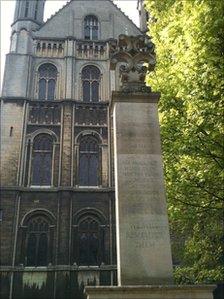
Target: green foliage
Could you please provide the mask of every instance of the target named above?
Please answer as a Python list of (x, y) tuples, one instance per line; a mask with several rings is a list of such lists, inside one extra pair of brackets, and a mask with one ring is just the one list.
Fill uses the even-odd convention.
[(204, 0), (193, 0), (189, 1), (181, 0), (147, 0), (146, 5), (151, 17), (149, 24), (149, 33), (156, 46), (157, 60), (156, 70), (148, 76), (147, 81), (153, 90), (162, 92), (159, 106), (167, 191), (168, 199), (168, 208), (172, 233), (182, 246), (174, 245), (175, 251), (181, 260), (181, 264), (175, 270), (175, 277), (177, 282), (182, 283), (218, 282), (222, 279), (224, 259), (222, 249), (222, 244), (224, 240), (223, 226), (224, 188), (224, 162), (223, 158), (224, 146), (224, 129), (223, 125), (224, 107), (224, 1)]

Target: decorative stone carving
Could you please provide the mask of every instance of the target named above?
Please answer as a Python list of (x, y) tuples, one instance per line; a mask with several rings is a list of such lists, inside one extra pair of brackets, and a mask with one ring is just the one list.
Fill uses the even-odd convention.
[(28, 123), (31, 124), (46, 124), (55, 125), (60, 124), (61, 118), (61, 109), (59, 105), (58, 104), (40, 103), (31, 103), (29, 109), (29, 114)]
[(150, 87), (145, 87), (145, 79), (146, 73), (154, 70), (156, 62), (155, 54), (154, 49), (154, 45), (149, 37), (143, 35), (135, 36), (120, 35), (117, 41), (114, 40), (110, 42), (110, 66), (111, 70), (115, 70), (118, 66), (121, 83), (121, 91), (126, 92), (150, 92)]
[(92, 41), (87, 41), (76, 41), (76, 55), (75, 53), (76, 58), (81, 59), (82, 59), (103, 60), (108, 59), (108, 43), (104, 42)]
[(36, 56), (41, 57), (63, 57), (64, 53), (64, 49), (65, 45), (64, 42), (55, 40), (54, 41), (46, 40), (36, 40), (34, 46), (35, 46), (35, 50)]
[(75, 125), (80, 126), (78, 125), (85, 126), (107, 126), (107, 108), (106, 106), (96, 105), (96, 103), (90, 104), (92, 103), (86, 104), (78, 104), (76, 105), (75, 114), (75, 121), (76, 121)]

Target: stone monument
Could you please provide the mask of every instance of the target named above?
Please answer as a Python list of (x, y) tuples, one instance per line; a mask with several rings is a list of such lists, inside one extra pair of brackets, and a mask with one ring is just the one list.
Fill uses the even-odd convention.
[[(146, 71), (153, 70), (155, 63), (154, 45), (148, 39), (145, 43), (145, 37), (130, 37), (121, 35), (116, 48), (114, 48), (111, 60), (111, 68), (115, 69), (118, 65), (121, 84), (121, 90), (113, 93), (112, 102), (113, 108), (114, 145), (116, 204), (116, 222), (118, 230), (117, 239), (118, 271), (118, 285), (172, 283), (172, 265), (170, 243), (164, 185), (160, 139), (157, 102), (160, 94), (151, 93), (144, 83)], [(145, 61), (149, 66), (144, 66)]]
[(111, 69), (115, 71), (120, 79), (120, 86), (118, 91), (113, 91), (112, 102), (114, 138), (115, 181), (116, 203), (117, 253), (118, 279), (118, 287), (86, 287), (87, 299), (93, 299), (106, 298), (104, 299), (152, 298), (163, 299), (167, 298), (190, 299), (198, 298), (203, 299), (211, 299), (214, 286), (172, 286), (172, 263), (169, 232), (164, 183), (158, 114), (158, 106), (159, 94), (151, 92), (150, 88), (145, 86), (145, 76), (147, 72), (153, 70), (156, 63), (155, 59), (154, 46), (150, 39), (144, 36), (136, 37), (121, 35), (117, 42), (111, 42)]

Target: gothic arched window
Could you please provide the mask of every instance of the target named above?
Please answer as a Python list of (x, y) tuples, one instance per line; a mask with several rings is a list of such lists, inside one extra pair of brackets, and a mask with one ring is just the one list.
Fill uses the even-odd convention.
[(52, 181), (52, 167), (53, 145), (53, 141), (51, 137), (49, 135), (45, 134), (41, 134), (34, 138), (32, 157), (32, 173), (31, 184), (37, 186), (50, 186)]
[(49, 223), (45, 217), (43, 216), (35, 216), (30, 219), (27, 224), (26, 243), (26, 266), (45, 266), (48, 264), (49, 260), (49, 256), (50, 252), (49, 253), (50, 234), (50, 230)]
[(35, 10), (34, 19), (36, 20), (37, 19), (38, 7), (38, 0), (36, 0), (35, 6)]
[(100, 229), (100, 225), (97, 219), (91, 215), (90, 216), (86, 216), (80, 220), (79, 224), (78, 225), (78, 264), (81, 265), (96, 265), (101, 264), (104, 253), (104, 239)]
[(24, 219), (21, 226), (19, 227), (18, 236), (18, 243), (20, 247), (20, 253), (18, 256), (18, 261), (26, 266), (47, 266), (48, 264), (53, 262), (54, 252), (53, 248), (54, 236), (55, 219), (52, 214), (45, 210), (35, 210), (28, 214)]
[(40, 66), (38, 70), (38, 98), (41, 100), (54, 100), (55, 98), (55, 93), (57, 77), (57, 68), (53, 65), (49, 63), (48, 63)]
[(26, 0), (25, 5), (25, 15), (23, 16), (27, 17), (28, 16), (29, 8), (29, 0)]
[(97, 102), (99, 101), (99, 97), (100, 79), (100, 70), (95, 66), (87, 66), (83, 68), (82, 73), (82, 81), (83, 97), (83, 101), (86, 102)]
[(98, 140), (93, 136), (88, 135), (83, 137), (82, 136), (79, 147), (79, 185), (82, 186), (95, 186), (99, 185), (100, 175), (100, 163), (99, 144)]
[(92, 15), (89, 15), (85, 17), (84, 22), (84, 35), (85, 39), (92, 40), (97, 40), (99, 37), (99, 23), (97, 17), (96, 17)]

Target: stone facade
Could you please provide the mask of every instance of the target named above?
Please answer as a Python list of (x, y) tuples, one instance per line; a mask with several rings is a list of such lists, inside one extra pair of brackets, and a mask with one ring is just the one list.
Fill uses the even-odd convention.
[[(105, 285), (116, 285), (115, 207), (114, 186), (112, 124), (110, 108), (111, 92), (118, 83), (117, 77), (110, 73), (109, 50), (109, 43), (121, 34), (138, 35), (142, 32), (109, 0), (71, 1), (43, 24), (44, 1), (24, 1), (16, 2), (15, 19), (12, 25), (11, 46), (6, 62), (1, 102), (1, 214), (2, 218), (0, 223), (1, 237), (1, 298), (83, 298), (83, 286), (88, 284)], [(80, 167), (82, 151), (81, 143), (87, 135), (97, 142), (97, 183), (87, 184), (81, 173)], [(90, 261), (81, 262), (80, 239), (80, 224), (83, 218), (97, 223), (97, 231), (92, 230), (92, 237), (97, 232), (99, 236), (97, 253), (90, 248)], [(92, 66), (100, 72), (98, 79), (87, 82), (98, 85), (97, 101), (84, 101), (83, 75), (85, 66)], [(98, 19), (98, 35), (96, 39), (85, 38), (85, 19), (89, 15), (93, 20)], [(52, 142), (43, 149), (37, 147), (36, 142), (40, 136), (45, 136), (45, 142)], [(42, 78), (41, 69), (43, 65), (57, 72), (53, 78), (45, 71)], [(35, 174), (35, 168), (41, 173), (47, 164), (49, 169), (45, 171), (48, 177), (41, 178)], [(45, 81), (44, 98), (40, 98), (43, 79)], [(54, 95), (50, 94), (50, 84), (54, 84)], [(46, 248), (42, 246), (44, 238), (47, 238)], [(47, 225), (47, 229), (42, 233), (43, 225)], [(39, 225), (39, 233), (34, 225)], [(36, 219), (43, 222), (35, 224)], [(37, 252), (30, 255), (29, 250)], [(97, 259), (91, 264), (91, 258)], [(89, 155), (93, 157), (92, 151)]]

